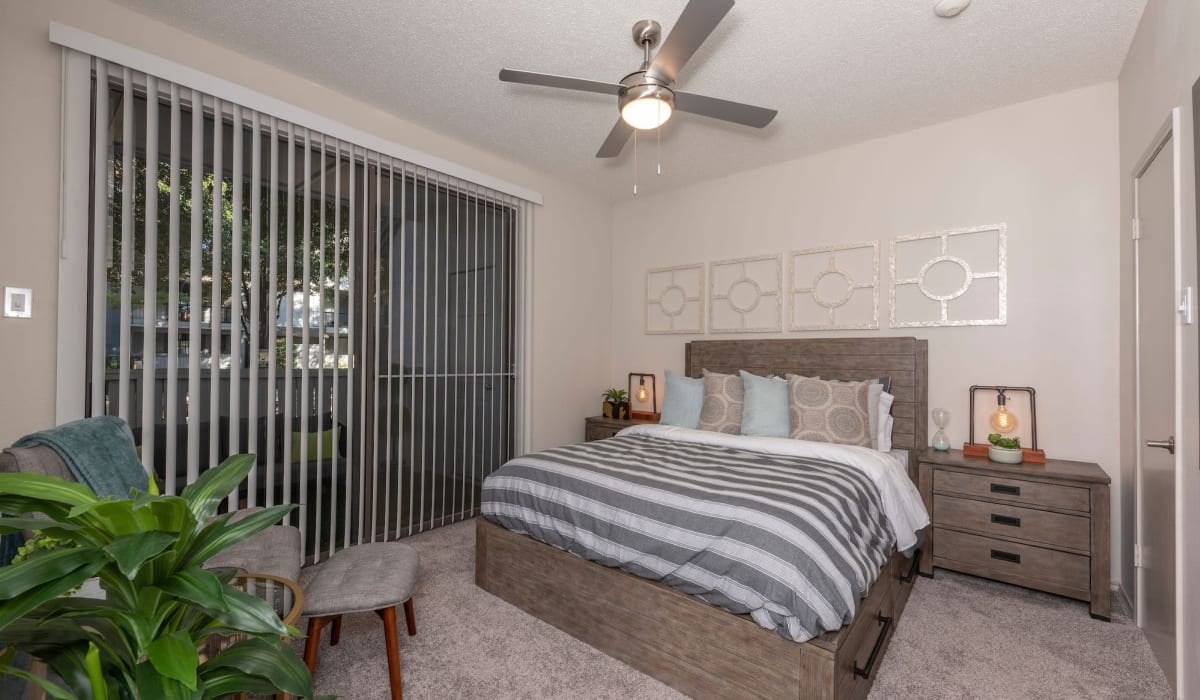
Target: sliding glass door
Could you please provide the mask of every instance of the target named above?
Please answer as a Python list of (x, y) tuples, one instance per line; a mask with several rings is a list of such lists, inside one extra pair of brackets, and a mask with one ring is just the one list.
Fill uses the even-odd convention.
[(408, 531), (469, 516), (478, 505), (481, 478), (512, 455), (515, 371), (513, 308), (515, 284), (515, 210), (485, 200), (470, 190), (458, 190), (424, 173), (392, 179), (387, 194), (393, 222), (379, 254), (381, 324), (376, 337), (380, 345), (376, 449), (381, 458), (383, 508), (374, 511), (387, 514), (395, 531)]
[(155, 472), (167, 492), (175, 492), (232, 453), (257, 453), (256, 469), (228, 507), (298, 503), (290, 520), (305, 532), (306, 554), (313, 560), (347, 544), (399, 536), (475, 514), (481, 479), (512, 455), (515, 443), (517, 299), (525, 209), (515, 199), (167, 82), (95, 59), (92, 104), (92, 177), (86, 415), (120, 415), (132, 424), (145, 466)]

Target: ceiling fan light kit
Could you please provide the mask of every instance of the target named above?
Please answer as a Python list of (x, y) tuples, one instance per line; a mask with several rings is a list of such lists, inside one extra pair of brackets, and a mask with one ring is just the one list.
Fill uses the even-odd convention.
[(620, 117), (596, 155), (599, 159), (619, 156), (635, 130), (655, 129), (667, 122), (675, 112), (691, 113), (762, 129), (776, 117), (777, 111), (736, 102), (678, 91), (674, 87), (680, 71), (734, 5), (733, 0), (690, 0), (652, 60), (650, 50), (659, 45), (662, 27), (655, 20), (642, 20), (634, 24), (631, 37), (643, 52), (643, 62), (639, 70), (629, 73), (618, 84), (520, 70), (502, 69), (499, 76), (502, 81), (616, 95)]
[(661, 27), (657, 21), (647, 19), (638, 21), (633, 27), (633, 41), (643, 49), (644, 59), (641, 69), (623, 77), (618, 95), (618, 108), (624, 122), (635, 129), (645, 130), (658, 128), (669, 119), (674, 109), (674, 94), (667, 81), (648, 75), (647, 70), (651, 67), (650, 52), (659, 42), (661, 35)]
[(674, 109), (674, 92), (669, 88), (650, 81), (627, 88), (623, 87), (619, 100), (620, 113), (623, 120), (631, 127), (642, 130), (654, 129), (660, 126), (669, 119)]

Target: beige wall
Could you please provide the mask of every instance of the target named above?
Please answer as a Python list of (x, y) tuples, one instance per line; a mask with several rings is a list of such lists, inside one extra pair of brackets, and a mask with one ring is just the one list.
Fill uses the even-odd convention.
[(610, 207), (604, 199), (513, 162), (420, 127), (283, 70), (268, 66), (101, 0), (0, 0), (0, 145), (4, 166), (0, 170), (0, 286), (31, 287), (34, 295), (33, 320), (0, 319), (0, 446), (54, 421), (59, 156), (60, 50), (48, 42), (48, 23), (58, 21), (208, 72), (388, 139), (541, 192), (546, 202), (536, 213), (534, 337), (534, 447), (544, 447), (582, 438), (582, 417), (595, 409), (594, 396), (607, 377), (610, 347), (606, 339), (610, 309), (606, 295), (593, 293), (608, 286)]
[(742, 257), (844, 242), (881, 240), (881, 283), (887, 285), (886, 241), (893, 236), (1004, 222), (1008, 224), (1009, 297), (1007, 326), (887, 330), (887, 286), (881, 287), (881, 331), (847, 331), (809, 335), (913, 335), (930, 339), (930, 406), (948, 408), (953, 415), (948, 432), (952, 444), (967, 439), (967, 388), (973, 384), (1033, 385), (1038, 391), (1039, 446), (1055, 457), (1097, 461), (1119, 482), (1117, 423), (1117, 342), (1118, 130), (1115, 82), (1057, 95), (692, 186), (675, 192), (619, 203), (614, 211), (612, 381), (624, 386), (626, 372), (683, 368), (684, 336), (652, 336), (643, 334), (644, 270), (650, 267)]
[[(1197, 227), (1195, 165), (1191, 87), (1200, 75), (1200, 4), (1194, 0), (1150, 0), (1120, 76), (1121, 234), (1121, 343), (1122, 466), (1125, 491), (1122, 516), (1128, 521), (1133, 518), (1133, 483), (1137, 445), (1134, 440), (1133, 267), (1130, 225), (1132, 218), (1132, 176), (1137, 163), (1174, 107), (1182, 107), (1183, 132), (1176, 135), (1182, 148), (1183, 232), (1182, 258), (1183, 286), (1197, 286)], [(1183, 391), (1183, 429), (1176, 437), (1182, 459), (1182, 497), (1184, 520), (1183, 560), (1179, 562), (1192, 588), (1184, 592), (1183, 626), (1178, 632), (1183, 644), (1185, 663), (1180, 666), (1179, 686), (1182, 697), (1200, 697), (1200, 601), (1194, 593), (1200, 582), (1200, 460), (1200, 407), (1198, 365), (1197, 326), (1183, 326), (1183, 372), (1179, 378)], [(1126, 552), (1132, 548), (1134, 531), (1125, 527)], [(1125, 560), (1126, 576), (1133, 576), (1132, 560)], [(1155, 517), (1152, 505), (1146, 516)]]

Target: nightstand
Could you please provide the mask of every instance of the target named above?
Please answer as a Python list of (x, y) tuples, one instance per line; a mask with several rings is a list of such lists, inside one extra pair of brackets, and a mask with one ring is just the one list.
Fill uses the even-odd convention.
[(1089, 602), (1092, 618), (1110, 619), (1110, 477), (1095, 463), (1050, 459), (1044, 464), (1004, 465), (984, 458), (964, 456), (960, 450), (942, 452), (926, 449), (919, 458), (919, 487), (932, 521), (928, 544), (922, 548), (920, 572), (932, 577), (934, 566), (1040, 590)]
[(585, 441), (590, 441), (604, 439), (615, 436), (618, 431), (630, 426), (650, 422), (645, 420), (630, 420), (609, 418), (602, 416), (594, 416), (585, 418)]

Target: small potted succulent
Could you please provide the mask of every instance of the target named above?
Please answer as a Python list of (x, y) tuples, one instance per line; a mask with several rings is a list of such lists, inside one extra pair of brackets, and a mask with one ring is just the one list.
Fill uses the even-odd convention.
[(622, 418), (629, 419), (630, 407), (627, 391), (623, 389), (611, 388), (604, 392), (603, 397), (605, 400), (603, 406), (603, 413), (605, 417), (621, 419)]
[(1006, 438), (997, 433), (988, 434), (988, 440), (991, 444), (988, 450), (989, 459), (996, 462), (1007, 464), (1019, 464), (1023, 462), (1023, 454), (1019, 437)]

